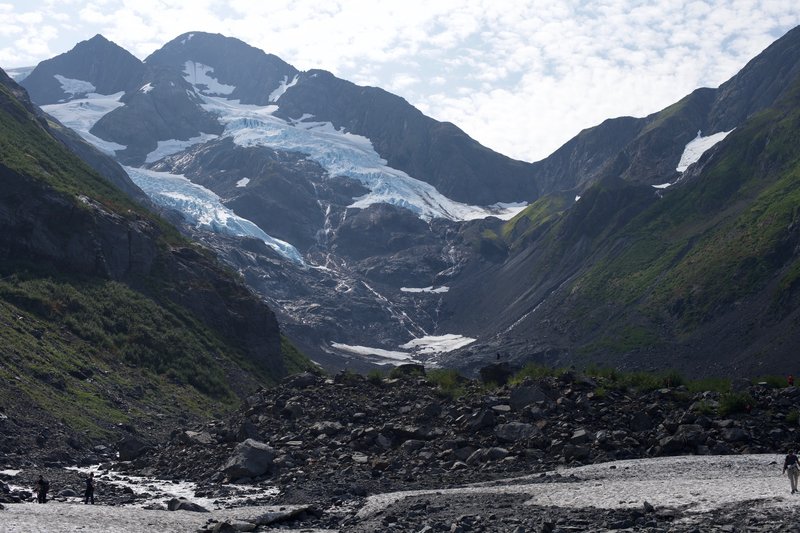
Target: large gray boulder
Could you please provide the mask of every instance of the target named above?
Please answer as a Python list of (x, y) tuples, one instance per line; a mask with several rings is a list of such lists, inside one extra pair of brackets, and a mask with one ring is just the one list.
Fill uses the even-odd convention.
[(550, 402), (550, 399), (540, 385), (529, 385), (527, 386), (521, 386), (511, 390), (509, 403), (513, 411), (519, 411), (523, 409), (527, 406), (540, 401)]
[(183, 510), (184, 511), (206, 513), (211, 511), (199, 505), (184, 498), (172, 498), (167, 504), (168, 510), (173, 511)]
[(274, 460), (276, 455), (274, 449), (264, 443), (252, 439), (248, 439), (237, 445), (233, 453), (222, 469), (222, 473), (229, 479), (234, 480), (244, 478), (252, 478), (261, 476), (271, 472), (274, 466)]
[(119, 461), (131, 461), (141, 456), (150, 449), (149, 445), (136, 437), (131, 435), (129, 435), (120, 440), (116, 445), (119, 455)]
[(528, 439), (540, 433), (540, 431), (534, 426), (530, 424), (518, 422), (510, 422), (510, 423), (498, 425), (495, 429), (495, 435), (499, 441), (511, 443)]

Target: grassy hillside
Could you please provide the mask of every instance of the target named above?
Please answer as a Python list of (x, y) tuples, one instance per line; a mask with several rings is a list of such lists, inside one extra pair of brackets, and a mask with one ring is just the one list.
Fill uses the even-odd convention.
[[(238, 397), (260, 385), (271, 385), (288, 372), (308, 369), (312, 364), (281, 337), (271, 312), (205, 251), (184, 240), (174, 228), (134, 202), (82, 162), (50, 135), (47, 125), (33, 114), (30, 104), (16, 97), (21, 93), (6, 81), (0, 84), (0, 178), (3, 188), (0, 202), (0, 230), (6, 232), (0, 240), (0, 352), (0, 408), (14, 426), (0, 442), (0, 450), (8, 452), (29, 446), (34, 435), (51, 435), (51, 442), (71, 439), (76, 446), (108, 437), (127, 427), (166, 432), (182, 420), (219, 413), (238, 404)], [(92, 271), (92, 260), (100, 266)]]
[[(552, 338), (575, 360), (637, 361), (652, 366), (698, 365), (739, 367), (765, 365), (764, 371), (775, 371), (798, 346), (795, 323), (800, 309), (800, 139), (800, 83), (796, 83), (776, 105), (752, 117), (711, 152), (698, 171), (686, 175), (683, 181), (663, 191), (610, 178), (597, 183), (583, 194), (581, 200), (564, 210), (545, 197), (505, 225), (502, 234), (517, 255), (507, 266), (508, 275), (519, 277), (522, 267), (529, 278), (532, 296), (543, 303), (538, 315), (527, 319), (537, 339)], [(561, 287), (550, 295), (536, 288)], [(669, 360), (674, 357), (686, 358), (682, 364)]]

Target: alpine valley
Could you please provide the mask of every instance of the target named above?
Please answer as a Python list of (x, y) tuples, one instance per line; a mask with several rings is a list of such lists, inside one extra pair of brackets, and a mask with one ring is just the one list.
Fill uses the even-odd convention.
[[(197, 32), (181, 35), (142, 61), (99, 35), (40, 65), (20, 80), (35, 105), (121, 164), (134, 183), (188, 233), (241, 275), (248, 286), (271, 306), (289, 339), (313, 360), (330, 369), (415, 361), (472, 371), (501, 356), (517, 363), (578, 364), (600, 363), (620, 367), (748, 375), (780, 371), (798, 349), (798, 235), (795, 187), (797, 155), (795, 143), (800, 31), (795, 28), (717, 89), (701, 88), (666, 109), (643, 118), (619, 117), (584, 131), (547, 158), (534, 164), (513, 160), (481, 146), (454, 125), (429, 119), (401, 98), (378, 88), (358, 86), (317, 69), (302, 73), (280, 59), (230, 37)], [(119, 168), (104, 162), (106, 172), (120, 176)]]
[[(795, 371), (800, 339), (800, 29), (795, 27), (718, 88), (701, 88), (647, 118), (615, 117), (584, 131), (538, 163), (515, 160), (484, 147), (453, 125), (427, 117), (402, 98), (378, 88), (358, 86), (322, 70), (302, 71), (237, 39), (201, 32), (183, 33), (142, 61), (100, 35), (32, 68), (0, 74), (0, 467), (0, 502), (31, 500), (15, 482), (33, 483), (34, 468), (50, 465), (65, 487), (79, 484), (85, 471), (61, 467), (103, 464), (108, 500), (120, 505), (156, 499), (154, 485), (119, 488), (147, 475), (197, 483), (194, 496), (214, 502), (293, 505), (248, 521), (192, 523), (204, 531), (249, 531), (301, 517), (313, 526), (356, 531), (567, 531), (593, 524), (602, 531), (651, 524), (649, 531), (695, 531), (705, 518), (657, 492), (660, 508), (587, 510), (527, 503), (525, 512), (434, 492), (442, 488), (538, 472), (504, 493), (515, 505), (545, 482), (565, 491), (592, 476), (562, 481), (555, 467), (686, 454), (743, 455), (736, 464), (759, 480), (764, 455), (797, 442), (797, 388), (738, 379), (732, 390), (692, 389), (674, 373), (645, 385), (617, 371), (675, 371), (695, 377), (749, 378)], [(753, 496), (739, 494), (713, 516), (731, 532), (752, 522), (735, 504)], [(797, 516), (749, 501), (766, 531)], [(393, 512), (384, 492), (408, 488), (423, 490)], [(558, 373), (510, 375), (528, 363), (574, 369)], [(732, 466), (702, 459), (685, 467), (699, 476)], [(384, 366), (397, 367), (391, 375), (359, 375)], [(356, 370), (325, 378), (320, 371)], [(3, 520), (26, 520), (6, 510)], [(483, 377), (481, 386), (458, 375)]]

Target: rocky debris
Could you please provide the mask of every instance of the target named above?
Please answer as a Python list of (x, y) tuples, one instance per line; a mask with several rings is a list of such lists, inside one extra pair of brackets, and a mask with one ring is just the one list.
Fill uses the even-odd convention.
[[(75, 470), (58, 467), (35, 467), (31, 466), (12, 476), (7, 474), (0, 474), (0, 502), (9, 503), (28, 503), (37, 501), (33, 489), (40, 474), (51, 483), (48, 495), (48, 501), (64, 502), (77, 501), (82, 501), (85, 489), (85, 481), (86, 475)], [(96, 487), (95, 492), (95, 500), (97, 504), (110, 505), (122, 505), (132, 503), (146, 499), (147, 495), (145, 491), (143, 495), (135, 493), (131, 488), (118, 486), (109, 482), (111, 463), (106, 463), (105, 468), (95, 472)], [(11, 485), (15, 490), (10, 490)]]
[(649, 531), (675, 531), (674, 522), (679, 513), (673, 510), (657, 510), (653, 508), (605, 510), (601, 509), (570, 509), (535, 506), (527, 504), (527, 496), (507, 494), (493, 499), (492, 504), (478, 497), (465, 495), (442, 500), (433, 496), (423, 496), (405, 499), (394, 504), (381, 513), (364, 521), (352, 521), (346, 524), (346, 530), (356, 533), (365, 533), (369, 531), (396, 532), (439, 532), (533, 532), (602, 531), (633, 529)]
[[(257, 391), (245, 400), (240, 410), (228, 419), (174, 432), (172, 439), (157, 446), (132, 463), (122, 463), (115, 468), (175, 479), (191, 479), (210, 491), (224, 480), (279, 486), (281, 491), (272, 504), (314, 504), (323, 509), (379, 492), (447, 487), (549, 471), (559, 466), (573, 466), (622, 459), (691, 454), (782, 453), (800, 437), (800, 425), (790, 413), (798, 396), (798, 388), (773, 388), (752, 384), (744, 391), (752, 401), (749, 411), (722, 416), (709, 406), (725, 400), (718, 392), (693, 393), (681, 386), (642, 392), (617, 387), (611, 382), (574, 375), (526, 381), (493, 389), (472, 381), (462, 383), (464, 394), (455, 398), (447, 394), (417, 368), (408, 367), (398, 373), (403, 377), (376, 379), (345, 372), (330, 378), (308, 375), (290, 378), (273, 389)], [(263, 454), (263, 460), (251, 469), (241, 457), (242, 450)]]
[(248, 531), (254, 531), (261, 527), (272, 527), (276, 525), (285, 525), (294, 522), (301, 522), (313, 517), (319, 517), (323, 514), (313, 506), (305, 505), (296, 505), (294, 506), (285, 506), (262, 513), (257, 515), (222, 521), (222, 522), (211, 519), (207, 523), (205, 527), (200, 529), (199, 532), (218, 533)]
[(0, 503), (19, 503), (33, 499), (33, 495), (31, 492), (23, 490), (12, 490), (8, 484), (0, 482)]
[[(374, 378), (344, 372), (331, 378), (316, 376), (292, 378), (270, 390), (260, 389), (246, 398), (239, 410), (227, 419), (174, 430), (170, 439), (149, 449), (134, 461), (107, 463), (98, 474), (98, 503), (161, 505), (162, 498), (110, 485), (109, 480), (134, 474), (197, 482), (195, 496), (231, 505), (277, 505), (285, 508), (261, 519), (278, 521), (283, 527), (324, 528), (358, 531), (559, 531), (594, 530), (691, 531), (703, 523), (685, 511), (649, 505), (633, 510), (560, 509), (523, 505), (516, 495), (461, 497), (464, 501), (432, 495), (398, 502), (364, 520), (355, 515), (367, 496), (401, 490), (450, 488), (478, 482), (491, 484), (571, 482), (570, 478), (551, 473), (555, 467), (669, 455), (784, 452), (800, 435), (794, 410), (798, 389), (752, 385), (743, 391), (749, 403), (745, 410), (721, 415), (708, 405), (726, 405), (730, 399), (713, 392), (694, 393), (681, 386), (642, 392), (576, 376), (531, 380), (494, 389), (468, 380), (459, 385), (464, 394), (450, 395), (418, 370), (402, 369), (402, 378)], [(263, 527), (254, 517), (240, 516), (227, 522), (208, 522), (204, 531), (241, 531)], [(46, 470), (53, 492), (69, 490), (82, 495), (82, 475), (72, 471), (60, 478)], [(31, 487), (40, 471), (32, 468), (15, 476), (12, 485)], [(735, 520), (715, 514), (714, 520), (739, 528), (751, 522), (741, 513)], [(233, 502), (227, 480), (254, 494)], [(766, 524), (775, 524), (781, 512), (758, 509)], [(264, 492), (268, 488), (278, 488), (278, 494)]]
[(199, 505), (184, 498), (173, 498), (167, 502), (167, 509), (170, 511), (174, 511), (203, 512), (209, 512), (209, 510)]

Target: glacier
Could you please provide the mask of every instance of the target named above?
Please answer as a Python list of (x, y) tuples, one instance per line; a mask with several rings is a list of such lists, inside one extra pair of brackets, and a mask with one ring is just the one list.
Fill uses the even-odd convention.
[[(442, 218), (458, 221), (474, 220), (494, 216), (507, 221), (526, 207), (526, 203), (500, 203), (490, 206), (474, 206), (454, 201), (441, 194), (431, 185), (390, 166), (379, 155), (368, 138), (335, 128), (330, 122), (315, 121), (313, 116), (306, 114), (299, 118), (287, 121), (273, 115), (278, 105), (259, 106), (244, 104), (226, 97), (237, 88), (214, 79), (212, 67), (188, 60), (184, 65), (184, 76), (194, 87), (194, 93), (203, 100), (203, 108), (215, 114), (225, 128), (221, 137), (229, 137), (239, 146), (263, 146), (278, 150), (302, 153), (322, 166), (330, 177), (346, 176), (359, 182), (369, 190), (367, 194), (353, 199), (349, 207), (365, 208), (376, 203), (387, 203), (407, 209), (425, 221)], [(182, 212), (188, 221), (211, 230), (259, 238), (275, 250), (298, 264), (304, 264), (301, 254), (290, 244), (270, 236), (253, 223), (234, 214), (224, 206), (217, 195), (181, 176), (131, 167), (124, 167), (134, 182), (156, 202)], [(127, 147), (95, 137), (89, 131), (102, 116), (124, 104), (120, 100), (123, 94), (105, 95), (91, 93), (82, 98), (43, 107), (45, 111), (76, 131), (89, 142), (110, 155)], [(159, 140), (156, 149), (146, 155), (146, 164), (220, 137), (210, 134), (201, 134), (188, 140)], [(296, 77), (291, 80), (285, 79), (270, 96), (276, 100), (299, 81)], [(66, 87), (88, 89), (88, 85), (65, 79)], [(147, 94), (153, 85), (145, 84), (138, 90)], [(247, 182), (240, 180), (238, 187), (246, 186)]]
[(217, 115), (225, 129), (223, 136), (231, 137), (236, 144), (244, 147), (263, 146), (278, 150), (303, 153), (311, 160), (317, 162), (332, 176), (346, 176), (362, 183), (370, 192), (354, 199), (349, 207), (364, 208), (377, 203), (387, 203), (408, 209), (424, 220), (439, 218), (462, 221), (485, 218), (492, 215), (507, 221), (525, 208), (526, 203), (498, 204), (486, 207), (469, 205), (454, 201), (441, 194), (431, 185), (390, 166), (378, 154), (368, 138), (337, 129), (329, 122), (316, 122), (307, 117), (289, 122), (272, 115), (279, 106), (259, 106), (241, 103), (235, 100), (203, 95), (204, 109)]
[(192, 182), (185, 176), (133, 167), (123, 167), (134, 182), (152, 199), (160, 205), (172, 208), (183, 214), (191, 224), (214, 232), (240, 236), (254, 237), (261, 240), (268, 246), (299, 265), (305, 264), (301, 254), (294, 246), (267, 234), (252, 222), (237, 215), (223, 205), (219, 197), (211, 191)]
[(103, 152), (113, 156), (117, 150), (124, 150), (127, 146), (104, 140), (88, 132), (100, 118), (115, 109), (124, 105), (120, 100), (124, 93), (119, 92), (111, 95), (104, 95), (96, 93), (90, 93), (81, 98), (72, 100), (68, 102), (41, 106), (42, 110), (54, 117), (63, 124), (76, 132), (88, 142)]
[[(252, 222), (236, 215), (222, 204), (217, 195), (181, 176), (127, 166), (123, 167), (134, 182), (156, 203), (177, 210), (183, 214), (189, 222), (216, 232), (222, 232), (237, 236), (251, 236), (259, 239), (282, 255), (301, 266), (305, 264), (300, 252), (292, 245), (267, 234)], [(83, 98), (64, 103), (42, 106), (43, 110), (80, 135), (87, 141), (102, 151), (113, 156), (115, 150), (122, 150), (127, 147), (97, 137), (88, 132), (101, 117), (124, 104), (118, 100), (125, 94), (121, 92), (110, 95), (92, 93)], [(159, 141), (157, 148), (147, 156), (148, 163), (185, 149), (195, 144), (215, 139), (216, 135), (202, 134), (185, 142), (177, 140)]]

